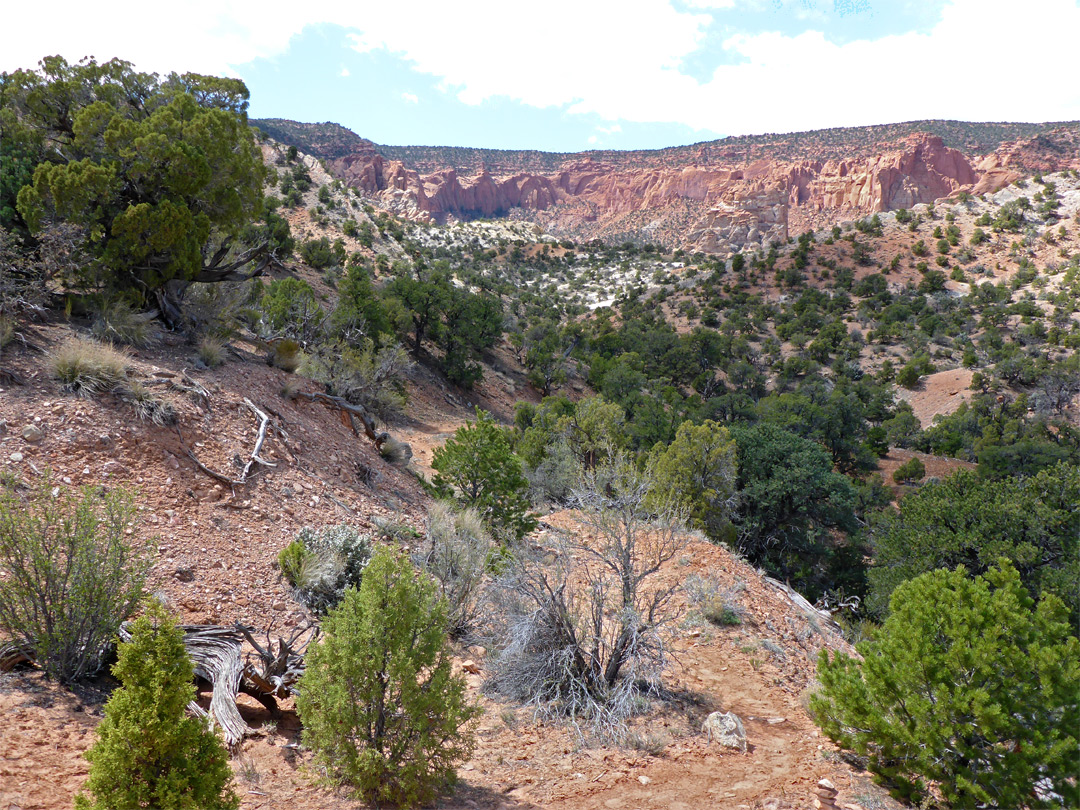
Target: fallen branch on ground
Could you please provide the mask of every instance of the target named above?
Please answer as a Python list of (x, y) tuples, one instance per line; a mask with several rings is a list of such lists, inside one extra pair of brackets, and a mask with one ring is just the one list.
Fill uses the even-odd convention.
[(319, 401), (331, 406), (339, 408), (348, 417), (350, 425), (355, 435), (360, 435), (355, 424), (354, 417), (359, 418), (364, 427), (365, 434), (373, 441), (377, 449), (381, 449), (383, 443), (389, 439), (390, 435), (386, 432), (379, 433), (375, 430), (376, 425), (374, 417), (364, 408), (349, 402), (343, 398), (319, 392), (312, 393), (296, 392), (295, 397), (303, 397), (313, 401)]

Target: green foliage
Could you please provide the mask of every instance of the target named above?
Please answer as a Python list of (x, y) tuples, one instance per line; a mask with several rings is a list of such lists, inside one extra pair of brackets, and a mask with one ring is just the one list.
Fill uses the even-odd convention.
[(299, 587), (310, 580), (310, 567), (316, 559), (315, 554), (308, 549), (304, 542), (300, 540), (294, 540), (280, 551), (277, 559), (279, 567), (283, 575), (292, 587)]
[[(263, 163), (246, 118), (248, 91), (241, 81), (188, 74), (159, 77), (133, 71), (130, 64), (116, 59), (99, 65), (92, 57), (72, 66), (60, 57), (46, 57), (38, 70), (13, 73), (16, 90), (7, 101), (24, 127), (37, 133), (51, 145), (33, 171), (33, 181), (18, 192), (17, 210), (34, 233), (52, 221), (67, 221), (83, 229), (85, 248), (97, 264), (80, 270), (78, 283), (104, 286), (140, 297), (171, 282), (212, 281), (227, 267), (228, 246), (262, 209)], [(217, 262), (204, 259), (213, 253)]]
[(884, 514), (872, 529), (874, 567), (870, 573), (871, 592), (868, 606), (872, 612), (883, 613), (893, 591), (905, 580), (939, 567), (950, 568), (962, 564), (974, 574), (985, 571), (1001, 557), (1010, 561), (1033, 596), (1045, 590), (1063, 599), (1075, 617), (1080, 611), (1080, 549), (1075, 539), (1080, 536), (1080, 514), (1074, 507), (1080, 500), (1080, 469), (1074, 464), (1061, 463), (1030, 478), (987, 481), (969, 471), (960, 471), (938, 483), (930, 483), (901, 499), (898, 511)]
[(825, 587), (843, 587), (848, 593), (858, 593), (862, 587), (862, 563), (855, 549), (848, 560), (832, 542), (829, 531), (834, 528), (850, 532), (856, 528), (854, 512), (855, 493), (849, 479), (834, 471), (828, 453), (816, 443), (774, 425), (760, 424), (749, 426), (733, 426), (730, 431), (737, 444), (738, 497), (739, 503), (734, 520), (738, 533), (738, 548), (756, 565), (763, 566), (770, 574), (791, 581), (794, 586), (816, 595)]
[(490, 414), (477, 409), (477, 419), (460, 428), (439, 448), (434, 451), (432, 467), (436, 472), (433, 482), (437, 490), (446, 496), (453, 497), (464, 506), (476, 509), (495, 537), (502, 542), (518, 541), (537, 526), (537, 518), (528, 512), (528, 481), (524, 476), (520, 459), (512, 451), (505, 431), (496, 424)]
[(919, 481), (925, 476), (926, 472), (924, 463), (916, 456), (912, 456), (909, 460), (901, 465), (894, 472), (892, 477), (895, 483), (902, 483), (912, 481)]
[(351, 787), (366, 801), (414, 807), (429, 801), (454, 781), (454, 765), (470, 756), (474, 743), (471, 722), (480, 709), (467, 703), (463, 678), (452, 674), (452, 660), (445, 641), (446, 606), (427, 577), (418, 577), (406, 559), (382, 547), (372, 557), (359, 590), (347, 589), (342, 604), (323, 619), (323, 640), (307, 651), (305, 672), (298, 687), (297, 707), (304, 725), (303, 739), (335, 782)]
[(327, 237), (307, 240), (301, 243), (298, 252), (300, 259), (309, 266), (315, 269), (323, 269), (333, 266), (344, 267), (346, 263), (346, 254), (344, 243), (339, 239), (333, 242)]
[(702, 530), (716, 542), (729, 534), (730, 520), (733, 511), (736, 480), (736, 446), (727, 429), (712, 420), (698, 426), (686, 421), (680, 426), (672, 443), (663, 448), (657, 445), (653, 454), (653, 482), (660, 500), (672, 499), (689, 515), (690, 525)]
[(314, 290), (306, 281), (291, 276), (280, 279), (274, 279), (264, 289), (261, 301), (262, 316), (267, 330), (272, 333), (303, 341), (314, 338), (325, 317), (325, 313), (317, 302)]
[(383, 419), (391, 418), (403, 412), (407, 401), (404, 377), (413, 364), (407, 353), (398, 343), (377, 348), (371, 339), (363, 338), (356, 347), (337, 342), (320, 345), (313, 352), (304, 368), (304, 374), (324, 384), (330, 393), (362, 407)]
[(89, 487), (76, 494), (57, 486), (46, 476), (39, 487), (23, 500), (7, 489), (0, 490), (0, 632), (32, 650), (36, 662), (51, 676), (65, 683), (96, 673), (118, 628), (141, 602), (149, 561), (144, 544), (129, 539), (136, 511), (130, 494), (118, 488), (107, 491)]
[(98, 740), (85, 756), (90, 762), (90, 775), (75, 802), (76, 810), (124, 810), (150, 807), (165, 810), (235, 810), (240, 801), (233, 791), (227, 752), (205, 720), (186, 715), (186, 703), (195, 699), (194, 670), (183, 645), (183, 633), (156, 602), (147, 614), (132, 623), (130, 642), (120, 645), (113, 673), (123, 684), (106, 702), (104, 718), (97, 730)]
[(279, 562), (283, 573), (293, 586), (296, 598), (317, 614), (322, 614), (340, 604), (348, 588), (359, 588), (367, 566), (372, 557), (373, 547), (369, 536), (346, 524), (315, 529), (308, 527), (302, 528), (294, 541), (279, 553)]
[(355, 335), (361, 335), (371, 338), (377, 343), (383, 343), (394, 331), (386, 308), (374, 289), (368, 269), (358, 262), (350, 260), (348, 268), (338, 287), (338, 300), (330, 319), (330, 326), (334, 333), (351, 343), (356, 343)]
[(949, 808), (1073, 807), (1080, 803), (1075, 767), (1080, 757), (1076, 731), (1080, 726), (1080, 643), (1071, 633), (1061, 601), (1046, 595), (1035, 608), (1016, 571), (1004, 561), (973, 579), (963, 567), (926, 573), (900, 586), (892, 596), (889, 617), (879, 632), (856, 646), (863, 660), (822, 651), (817, 672), (823, 689), (810, 700), (822, 729), (840, 745), (869, 758), (869, 768), (914, 804), (938, 790)]

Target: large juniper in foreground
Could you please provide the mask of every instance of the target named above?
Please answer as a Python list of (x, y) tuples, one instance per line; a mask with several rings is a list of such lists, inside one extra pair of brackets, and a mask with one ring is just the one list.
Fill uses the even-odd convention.
[(831, 659), (823, 650), (817, 672), (823, 688), (810, 702), (824, 731), (839, 744), (869, 758), (869, 768), (907, 799), (918, 801), (936, 794), (952, 808), (1080, 807), (1076, 768), (1080, 758), (1077, 731), (1080, 726), (1080, 642), (1071, 635), (1065, 608), (1058, 597), (1046, 593), (1036, 607), (1016, 571), (1004, 560), (975, 579), (962, 568), (932, 571), (900, 585), (893, 593), (888, 620), (870, 640), (857, 645), (862, 661), (839, 653)]

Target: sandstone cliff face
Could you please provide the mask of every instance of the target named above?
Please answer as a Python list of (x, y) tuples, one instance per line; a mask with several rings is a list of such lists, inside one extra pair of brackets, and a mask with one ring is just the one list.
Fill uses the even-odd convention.
[[(995, 191), (1019, 175), (1013, 165), (1028, 165), (1037, 149), (1013, 145), (988, 156), (976, 166), (960, 151), (946, 147), (939, 136), (911, 135), (891, 149), (872, 156), (845, 160), (752, 161), (737, 165), (631, 167), (615, 165), (586, 156), (570, 156), (557, 171), (548, 173), (520, 172), (496, 177), (485, 170), (463, 177), (453, 168), (422, 174), (397, 160), (387, 161), (370, 142), (362, 141), (348, 154), (327, 163), (330, 172), (401, 215), (425, 221), (509, 215), (536, 220), (555, 232), (578, 238), (644, 239), (719, 254), (786, 240), (789, 233), (801, 231), (826, 213), (848, 219), (933, 201), (963, 191)], [(1062, 152), (1060, 144), (1053, 142), (1042, 150)], [(1040, 153), (1044, 163), (1055, 159)]]

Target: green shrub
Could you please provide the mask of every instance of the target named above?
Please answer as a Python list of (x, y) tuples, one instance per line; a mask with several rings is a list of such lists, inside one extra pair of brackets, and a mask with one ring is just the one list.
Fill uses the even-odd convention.
[(921, 460), (914, 456), (906, 462), (898, 467), (894, 472), (892, 476), (894, 482), (901, 483), (921, 480), (926, 474), (925, 466)]
[(324, 345), (314, 350), (304, 369), (304, 374), (324, 384), (330, 392), (366, 409), (384, 420), (398, 415), (404, 411), (407, 400), (404, 379), (413, 364), (404, 348), (397, 343), (377, 349), (371, 338), (364, 338), (358, 348), (337, 343)]
[(477, 420), (460, 428), (442, 446), (434, 451), (432, 467), (436, 472), (433, 483), (437, 490), (446, 497), (455, 497), (463, 506), (475, 508), (496, 538), (502, 542), (519, 540), (536, 527), (538, 519), (529, 513), (528, 482), (523, 473), (521, 461), (512, 451), (505, 432), (494, 421), (489, 413), (477, 409)]
[(1001, 557), (1009, 559), (1032, 596), (1049, 591), (1063, 600), (1076, 618), (1080, 616), (1080, 522), (1080, 470), (1075, 463), (1062, 462), (1022, 478), (1012, 475), (1000, 481), (986, 480), (972, 471), (960, 471), (939, 482), (929, 482), (900, 500), (898, 510), (885, 512), (872, 524), (872, 556), (875, 563), (869, 574), (871, 588), (866, 606), (871, 613), (883, 615), (893, 591), (901, 582), (939, 567), (953, 567), (962, 564), (975, 575), (984, 572)]
[(102, 490), (86, 487), (77, 495), (61, 487), (54, 488), (48, 477), (23, 500), (6, 489), (0, 491), (0, 632), (33, 651), (34, 660), (52, 677), (66, 683), (95, 673), (102, 664), (105, 653), (120, 625), (141, 602), (149, 560), (143, 544), (128, 539), (136, 512), (131, 496), (122, 489)]
[(323, 619), (323, 640), (307, 651), (305, 672), (299, 684), (297, 706), (303, 725), (303, 738), (333, 782), (353, 788), (358, 796), (376, 805), (385, 802), (400, 806), (416, 806), (429, 801), (455, 780), (454, 766), (470, 756), (474, 744), (471, 723), (480, 710), (466, 701), (464, 679), (454, 675), (445, 636), (446, 606), (429, 579), (418, 576), (406, 559), (383, 547), (373, 554), (359, 589), (348, 589), (341, 604)]
[(311, 580), (310, 566), (316, 557), (301, 540), (293, 540), (290, 544), (281, 550), (278, 556), (278, 565), (284, 577), (292, 587), (300, 587)]
[(300, 562), (301, 566), (288, 569), (297, 575), (295, 585), (297, 599), (319, 615), (337, 605), (342, 599), (347, 589), (359, 587), (366, 567), (372, 555), (372, 544), (369, 536), (346, 524), (316, 530), (309, 527), (302, 528), (293, 544), (300, 543), (306, 553), (289, 552), (286, 564)]
[(133, 623), (130, 642), (120, 645), (113, 673), (123, 685), (109, 697), (96, 744), (85, 754), (90, 763), (89, 777), (75, 802), (76, 810), (110, 810), (147, 807), (183, 810), (232, 810), (241, 804), (230, 786), (232, 776), (225, 748), (204, 720), (186, 715), (186, 704), (195, 698), (193, 667), (184, 648), (182, 632), (159, 605), (154, 604), (149, 613)]
[(962, 566), (953, 571), (936, 570), (902, 584), (892, 596), (889, 617), (879, 632), (856, 646), (862, 660), (822, 651), (817, 671), (823, 689), (811, 699), (811, 708), (825, 733), (840, 745), (869, 758), (869, 768), (914, 805), (938, 791), (947, 806), (962, 808), (1077, 807), (1080, 803), (1080, 784), (1076, 779), (1076, 764), (1080, 757), (1076, 730), (1080, 728), (1080, 642), (1071, 634), (1063, 605), (1055, 596), (1045, 596), (1036, 607), (1013, 568), (1006, 561), (973, 579)]
[(906, 388), (911, 389), (915, 388), (919, 381), (921, 376), (916, 366), (910, 363), (903, 366), (896, 376), (896, 382)]

